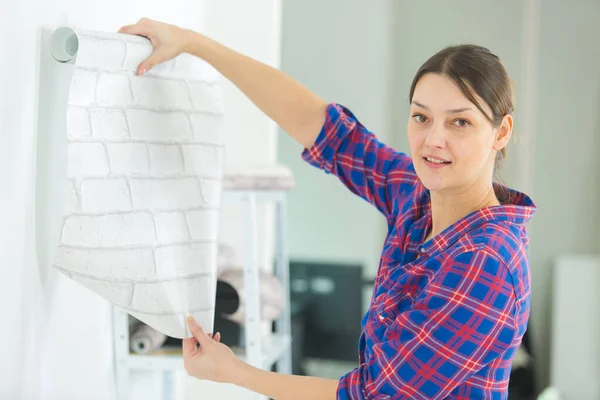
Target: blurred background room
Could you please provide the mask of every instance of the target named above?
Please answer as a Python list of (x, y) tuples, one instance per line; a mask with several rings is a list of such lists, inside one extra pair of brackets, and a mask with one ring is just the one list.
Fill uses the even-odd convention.
[[(326, 99), (348, 106), (362, 122), (385, 142), (402, 151), (409, 150), (405, 131), (409, 111), (408, 96), (411, 81), (418, 67), (434, 52), (450, 44), (471, 43), (485, 46), (501, 58), (511, 77), (516, 97), (515, 134), (500, 174), (504, 183), (531, 195), (539, 209), (528, 228), (531, 237), (530, 260), (532, 279), (532, 298), (530, 324), (522, 350), (514, 360), (510, 399), (531, 399), (549, 386), (559, 388), (564, 399), (600, 399), (600, 273), (599, 242), (596, 231), (600, 218), (597, 199), (600, 194), (600, 163), (595, 154), (600, 145), (600, 47), (596, 43), (600, 35), (600, 2), (583, 0), (565, 2), (556, 0), (492, 2), (469, 0), (451, 1), (347, 1), (287, 0), (283, 6), (282, 43), (282, 69), (297, 78)], [(341, 270), (350, 266), (349, 277), (359, 265), (364, 278), (362, 297), (364, 312), (371, 295), (368, 282), (376, 272), (378, 257), (386, 230), (386, 222), (373, 208), (358, 198), (349, 198), (345, 188), (299, 159), (297, 146), (283, 134), (279, 139), (279, 160), (291, 166), (298, 184), (289, 197), (290, 248), (292, 261), (337, 264)], [(309, 358), (307, 370), (333, 377), (351, 367), (352, 363), (335, 363)], [(341, 290), (357, 293), (358, 283), (351, 289), (345, 284)], [(340, 338), (347, 331), (339, 328)], [(315, 293), (316, 302), (324, 298)]]

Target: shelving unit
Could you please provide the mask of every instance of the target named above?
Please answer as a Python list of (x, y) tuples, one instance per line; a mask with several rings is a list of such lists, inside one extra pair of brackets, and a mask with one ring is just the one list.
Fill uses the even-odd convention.
[[(244, 330), (244, 349), (233, 348), (234, 352), (249, 364), (262, 369), (271, 369), (274, 364), (278, 372), (290, 374), (292, 370), (290, 301), (289, 296), (289, 264), (286, 221), (286, 188), (274, 190), (270, 189), (223, 189), (223, 204), (238, 204), (244, 207), (245, 223), (245, 243), (243, 268), (244, 280), (244, 296), (246, 307)], [(145, 355), (131, 353), (129, 339), (129, 313), (113, 305), (113, 325), (115, 372), (118, 400), (129, 400), (129, 389), (130, 371), (135, 370), (153, 371), (162, 382), (163, 399), (174, 399), (174, 372), (183, 369), (181, 347), (163, 347), (159, 351)], [(284, 293), (284, 310), (281, 316), (275, 323), (275, 332), (265, 337), (262, 333), (259, 296), (258, 224), (257, 217), (258, 205), (262, 203), (272, 203), (275, 207), (275, 274), (282, 284)], [(257, 399), (264, 397), (257, 395)]]

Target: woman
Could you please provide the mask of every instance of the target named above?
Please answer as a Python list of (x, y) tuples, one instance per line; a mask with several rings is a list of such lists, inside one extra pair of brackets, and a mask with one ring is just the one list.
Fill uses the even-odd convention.
[(138, 75), (183, 52), (202, 58), (235, 84), (256, 105), (304, 147), (303, 158), (312, 165), (337, 176), (352, 192), (370, 202), (387, 218), (388, 231), (369, 310), (363, 318), (363, 331), (359, 343), (359, 366), (338, 380), (283, 375), (257, 369), (237, 359), (229, 348), (219, 342), (219, 335), (209, 336), (192, 320), (188, 321), (195, 338), (184, 340), (185, 369), (196, 378), (232, 383), (276, 399), (361, 399), (382, 398), (405, 399), (453, 399), (506, 398), (511, 361), (527, 327), (530, 305), (530, 274), (526, 252), (528, 241), (525, 225), (537, 208), (528, 196), (492, 182), (495, 170), (513, 133), (513, 107), (510, 81), (499, 59), (484, 48), (466, 45), (446, 48), (433, 56), (419, 69), (410, 91), (411, 113), (407, 128), (412, 158), (383, 144), (357, 120), (349, 110), (337, 104), (329, 104), (281, 72), (223, 46), (201, 34), (144, 18), (136, 24), (121, 28), (119, 32), (147, 36), (155, 46), (152, 55), (139, 66)]

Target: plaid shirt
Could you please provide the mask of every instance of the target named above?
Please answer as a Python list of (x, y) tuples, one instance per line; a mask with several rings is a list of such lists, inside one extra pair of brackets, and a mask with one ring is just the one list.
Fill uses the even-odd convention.
[(388, 232), (380, 262), (370, 306), (362, 321), (363, 330), (359, 342), (359, 367), (340, 378), (337, 399), (507, 399), (511, 361), (527, 328), (530, 306), (530, 274), (527, 256), (528, 238), (525, 225), (537, 208), (527, 195), (508, 189), (512, 200), (506, 205), (488, 207), (474, 212), (461, 219), (427, 242), (422, 243), (432, 224), (429, 194), (417, 177), (410, 157), (383, 144), (357, 120), (349, 110), (339, 104), (329, 104), (325, 123), (314, 145), (303, 151), (302, 156), (310, 164), (338, 177), (347, 188), (373, 205), (386, 217)]

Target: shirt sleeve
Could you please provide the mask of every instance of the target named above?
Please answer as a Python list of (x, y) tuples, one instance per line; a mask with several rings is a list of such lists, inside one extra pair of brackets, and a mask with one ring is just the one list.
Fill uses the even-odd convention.
[(422, 399), (445, 398), (463, 382), (492, 362), (507, 363), (512, 354), (506, 350), (517, 348), (520, 337), (516, 329), (515, 293), (512, 279), (507, 267), (485, 252), (478, 251), (462, 254), (454, 258), (449, 267), (444, 266), (428, 286), (427, 292), (417, 297), (411, 310), (390, 318), (384, 311), (386, 307), (378, 307), (378, 321), (391, 319), (384, 335), (384, 340), (371, 347), (370, 356), (357, 368), (341, 378), (337, 395), (337, 399), (363, 399), (386, 398), (418, 400)]
[[(387, 217), (393, 210), (395, 201), (401, 201), (407, 197), (402, 195), (412, 191), (418, 180), (410, 157), (404, 153), (397, 151), (378, 140), (375, 135), (366, 129), (347, 108), (338, 104), (328, 104), (326, 115), (326, 119), (315, 143), (309, 148), (303, 151), (302, 158), (310, 164), (338, 177), (348, 189), (373, 205)], [(401, 208), (401, 203), (395, 206)]]

